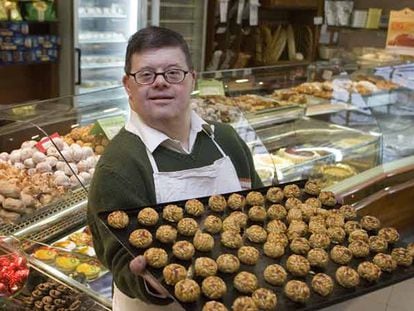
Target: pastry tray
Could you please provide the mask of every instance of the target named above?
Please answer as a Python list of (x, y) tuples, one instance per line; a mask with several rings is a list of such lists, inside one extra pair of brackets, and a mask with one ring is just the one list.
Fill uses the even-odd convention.
[[(217, 272), (217, 276), (223, 279), (227, 287), (227, 291), (224, 297), (218, 300), (229, 308), (237, 297), (246, 295), (238, 292), (233, 285), (233, 280), (237, 273), (243, 271), (251, 272), (258, 278), (259, 286), (273, 290), (277, 296), (277, 310), (314, 310), (338, 303), (396, 283), (414, 276), (414, 264), (406, 268), (400, 266), (392, 273), (384, 272), (377, 283), (369, 283), (361, 278), (359, 286), (354, 289), (345, 289), (335, 282), (335, 270), (341, 266), (330, 260), (327, 269), (317, 269), (312, 267), (310, 273), (305, 277), (294, 277), (288, 272), (287, 280), (298, 279), (306, 282), (311, 291), (310, 299), (304, 304), (296, 303), (288, 299), (283, 292), (283, 286), (274, 286), (264, 281), (263, 272), (269, 264), (281, 264), (286, 270), (286, 260), (292, 253), (287, 245), (284, 256), (278, 259), (273, 259), (264, 255), (261, 244), (251, 242), (244, 237), (244, 245), (255, 246), (260, 252), (259, 261), (254, 267), (241, 263), (238, 272), (232, 274)], [(103, 212), (98, 215), (100, 219), (127, 250), (135, 256), (142, 255), (146, 249), (138, 249), (129, 244), (128, 239), (130, 233), (137, 228), (145, 228), (153, 234), (153, 242), (150, 247), (160, 247), (167, 251), (169, 258), (169, 263), (177, 263), (183, 265), (188, 271), (196, 257), (209, 257), (216, 259), (220, 254), (229, 253), (237, 256), (237, 251), (223, 246), (220, 241), (220, 233), (213, 235), (215, 242), (212, 252), (202, 252), (196, 251), (192, 261), (185, 261), (179, 260), (172, 255), (172, 244), (164, 244), (155, 239), (155, 233), (157, 226), (167, 224), (174, 225), (162, 219), (162, 208), (169, 204), (176, 204), (184, 209), (185, 200), (150, 206), (161, 214), (156, 227), (145, 227), (137, 224), (137, 216), (139, 209), (133, 209), (123, 210), (128, 214), (130, 221), (128, 227), (124, 229), (115, 229), (107, 225), (107, 217), (110, 212)], [(334, 281), (334, 289), (332, 294), (327, 297), (320, 296), (311, 290), (311, 283), (313, 275), (322, 271), (331, 276)], [(198, 198), (205, 206), (205, 212), (201, 217), (195, 218), (199, 224), (209, 215), (220, 216), (223, 220), (230, 212), (227, 207), (224, 213), (213, 213), (208, 207), (208, 197)], [(209, 299), (202, 294), (195, 303), (181, 303), (186, 310), (200, 310)], [(148, 269), (174, 297), (174, 287), (166, 284), (163, 280), (162, 268), (156, 269), (148, 266)], [(369, 258), (354, 259), (347, 265), (356, 269), (359, 263), (372, 259), (372, 253)], [(186, 237), (178, 234), (177, 240), (186, 240), (192, 242), (193, 237)], [(254, 189), (265, 195), (269, 187)], [(294, 182), (303, 190), (305, 180)], [(302, 202), (311, 196), (306, 194), (302, 191)], [(202, 279), (197, 276), (193, 279), (201, 286)], [(251, 190), (236, 192), (246, 196)], [(247, 227), (259, 223), (248, 220)], [(282, 188), (293, 182), (277, 185)], [(185, 211), (183, 217), (191, 217)], [(227, 199), (230, 194), (222, 194)], [(328, 252), (335, 244), (331, 243)], [(266, 201), (266, 207), (271, 205)], [(397, 243), (394, 247), (402, 246)], [(340, 208), (339, 204), (334, 208)], [(402, 235), (401, 240), (405, 239)]]

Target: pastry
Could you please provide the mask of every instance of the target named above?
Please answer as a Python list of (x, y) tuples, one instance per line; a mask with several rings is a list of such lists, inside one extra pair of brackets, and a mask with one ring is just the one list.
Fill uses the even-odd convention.
[(351, 242), (348, 246), (349, 250), (352, 252), (354, 257), (358, 258), (367, 257), (369, 254), (370, 249), (368, 243), (365, 242), (360, 240), (356, 240), (358, 241)]
[(269, 232), (267, 238), (267, 242), (280, 244), (281, 245), (284, 247), (286, 247), (289, 243), (289, 241), (286, 235), (287, 234), (275, 232)]
[(339, 210), (344, 216), (346, 220), (351, 220), (356, 218), (357, 216), (356, 208), (349, 205), (342, 205)]
[(156, 268), (161, 268), (167, 265), (168, 263), (168, 256), (167, 252), (163, 249), (159, 248), (149, 248), (144, 252), (144, 256), (146, 261), (149, 266)]
[(249, 246), (243, 246), (238, 249), (238, 253), (237, 254), (240, 261), (241, 262), (248, 265), (255, 265), (257, 262), (259, 258), (260, 253), (259, 252), (256, 248)]
[(328, 210), (322, 207), (320, 208), (316, 208), (316, 214), (317, 216), (321, 216), (325, 218), (328, 216)]
[(196, 199), (189, 199), (191, 200), (187, 200), (185, 204), (185, 209), (188, 214), (193, 216), (197, 217), (203, 214), (205, 210), (203, 203)]
[(73, 252), (89, 256), (90, 257), (96, 257), (95, 249), (93, 247), (89, 246), (81, 246), (79, 247), (74, 249)]
[(174, 285), (178, 282), (185, 279), (187, 275), (187, 273), (186, 269), (182, 265), (174, 263), (171, 263), (164, 267), (163, 271), (163, 275), (165, 283), (169, 285)]
[(183, 240), (184, 241), (179, 241), (174, 244), (172, 248), (173, 254), (173, 255), (179, 259), (184, 260), (189, 260), (194, 256), (195, 250), (193, 244), (187, 241)]
[(76, 267), (80, 264), (80, 260), (72, 256), (69, 256), (63, 255), (61, 256), (57, 256), (55, 260), (55, 264), (58, 269), (66, 273), (68, 273), (74, 271)]
[(328, 231), (325, 224), (325, 219), (322, 219), (321, 221), (313, 219), (316, 217), (311, 217), (311, 219), (309, 222), (309, 232), (314, 233), (327, 233)]
[(265, 242), (263, 246), (263, 250), (265, 255), (271, 258), (279, 258), (284, 255), (285, 251), (285, 247), (282, 244), (273, 242)]
[(267, 223), (266, 229), (269, 233), (273, 232), (278, 233), (285, 233), (287, 229), (287, 228), (284, 222), (280, 220), (274, 219)]
[(239, 270), (240, 266), (240, 262), (238, 258), (235, 256), (231, 254), (222, 254), (216, 259), (217, 267), (218, 265), (218, 270), (224, 273), (233, 273)]
[(266, 195), (266, 199), (271, 202), (274, 203), (281, 203), (284, 197), (284, 194), (282, 189), (278, 187), (270, 187), (267, 191)]
[(248, 218), (248, 216), (244, 213), (240, 211), (234, 211), (227, 217), (230, 218), (235, 219), (237, 223), (240, 227), (241, 228), (245, 228), (247, 224)]
[(163, 243), (174, 243), (177, 237), (177, 230), (173, 227), (169, 225), (162, 225), (157, 229), (156, 234), (156, 238)]
[(200, 231), (198, 231), (195, 235), (193, 240), (193, 244), (196, 250), (197, 249), (198, 251), (207, 252), (208, 252), (212, 250), (214, 246), (214, 239), (211, 235), (207, 233), (203, 233)]
[(306, 255), (310, 249), (311, 248), (310, 245), (309, 241), (305, 238), (301, 237), (297, 237), (292, 240), (290, 244), (290, 248), (293, 253), (301, 255)]
[(347, 266), (341, 266), (336, 270), (335, 277), (338, 283), (342, 286), (346, 288), (352, 288), (358, 286), (360, 282), (358, 272), (353, 269)]
[(292, 208), (290, 209), (289, 210), (286, 219), (288, 223), (290, 223), (294, 220), (302, 220), (302, 210), (299, 208)]
[(334, 226), (335, 227), (330, 227), (327, 229), (327, 233), (332, 243), (340, 244), (341, 243), (345, 240), (346, 236), (346, 232), (345, 231), (342, 227), (338, 227)]
[(413, 257), (410, 254), (407, 249), (403, 248), (399, 247), (401, 248), (394, 248), (391, 253), (392, 258), (396, 261), (397, 265), (402, 266), (407, 266), (407, 267), (411, 265), (413, 261)]
[(152, 235), (148, 230), (144, 229), (136, 229), (131, 233), (129, 237), (129, 241), (134, 247), (139, 248), (145, 248), (149, 247), (152, 243), (153, 240)]
[(321, 208), (322, 204), (320, 200), (317, 198), (308, 198), (305, 202), (305, 204), (307, 204), (311, 206), (312, 207), (317, 208)]
[(143, 209), (138, 213), (137, 219), (138, 223), (145, 226), (153, 226), (158, 222), (159, 218), (158, 212), (151, 208), (148, 207)]
[(287, 277), (287, 273), (283, 267), (277, 264), (273, 264), (266, 267), (263, 274), (264, 276), (265, 281), (275, 286), (280, 286), (286, 281)]
[(414, 258), (414, 243), (409, 243), (407, 246), (407, 250), (412, 257)]
[(258, 243), (263, 243), (265, 242), (267, 238), (267, 234), (266, 230), (262, 227), (257, 225), (253, 225), (249, 227), (248, 227), (245, 232), (247, 237), (251, 242)]
[(355, 241), (359, 241), (368, 242), (369, 240), (369, 236), (367, 232), (363, 229), (359, 229), (352, 231), (349, 235), (348, 240), (350, 243)]
[(275, 219), (279, 220), (283, 220), (287, 215), (287, 212), (283, 205), (279, 204), (273, 204), (268, 208), (267, 213), (267, 217), (272, 220)]
[(221, 195), (213, 195), (209, 197), (208, 204), (211, 210), (215, 212), (223, 212), (225, 209), (227, 205), (226, 199)]
[(123, 211), (116, 211), (112, 212), (108, 215), (107, 220), (109, 226), (116, 229), (122, 229), (127, 227), (129, 223), (129, 218), (127, 214)]
[(69, 236), (69, 239), (74, 242), (77, 246), (92, 245), (92, 236), (89, 234), (85, 232), (75, 232)]
[(234, 193), (230, 195), (227, 200), (227, 203), (230, 209), (235, 210), (239, 210), (243, 209), (246, 203), (246, 200), (244, 196), (236, 193)]
[(338, 213), (336, 214), (331, 214), (326, 217), (325, 223), (327, 227), (344, 227), (345, 221), (345, 219), (343, 215)]
[(206, 277), (216, 275), (218, 268), (217, 263), (212, 259), (208, 257), (200, 257), (195, 260), (194, 268), (195, 274), (196, 275), (204, 278)]
[(241, 228), (238, 220), (234, 217), (227, 216), (223, 221), (223, 228), (222, 226), (223, 231), (227, 231), (230, 230), (240, 232)]
[(321, 190), (321, 187), (319, 186), (317, 181), (313, 181), (309, 180), (305, 183), (304, 190), (307, 194), (318, 196)]
[(289, 184), (291, 185), (286, 185), (283, 189), (284, 196), (287, 198), (299, 198), (301, 195), (301, 191), (299, 187), (295, 184)]
[(302, 212), (302, 216), (303, 220), (308, 221), (312, 218), (311, 217), (315, 216), (316, 214), (317, 209), (305, 203), (304, 203), (299, 206), (301, 207), (299, 207)]
[(246, 197), (246, 203), (251, 206), (257, 205), (261, 206), (264, 205), (265, 201), (265, 199), (263, 195), (259, 192), (255, 191), (252, 191), (248, 193)]
[(363, 216), (360, 222), (362, 228), (368, 231), (377, 230), (379, 229), (381, 224), (379, 219), (373, 216), (366, 215), (368, 216)]
[(257, 278), (254, 274), (244, 271), (242, 271), (237, 274), (234, 279), (234, 287), (240, 292), (246, 294), (250, 294), (254, 292), (258, 287), (258, 282)]
[(353, 231), (363, 229), (358, 221), (348, 220), (344, 225), (344, 230), (345, 230), (347, 234), (351, 234)]
[(164, 207), (162, 213), (163, 219), (164, 219), (171, 222), (177, 222), (183, 218), (184, 217), (184, 213), (182, 208), (176, 205), (171, 204)]
[(192, 218), (183, 218), (178, 222), (177, 227), (178, 233), (179, 233), (185, 236), (194, 236), (199, 228), (198, 227), (198, 223)]
[(76, 268), (76, 272), (84, 274), (87, 279), (90, 280), (94, 279), (98, 277), (100, 272), (101, 272), (101, 268), (97, 265), (86, 263), (80, 263)]
[(400, 237), (398, 232), (395, 228), (391, 227), (387, 227), (380, 229), (378, 232), (378, 236), (381, 237), (391, 244), (396, 243), (399, 239)]
[(202, 282), (202, 291), (204, 295), (210, 299), (219, 299), (224, 296), (227, 291), (227, 287), (224, 281), (220, 278), (216, 276), (207, 276)]
[(201, 294), (199, 285), (193, 280), (189, 279), (185, 279), (180, 281), (175, 285), (174, 292), (176, 297), (179, 301), (187, 303), (196, 301), (199, 299), (200, 295)]
[(257, 311), (259, 310), (253, 298), (246, 296), (239, 296), (239, 297), (235, 299), (232, 305), (232, 311)]
[(285, 203), (285, 207), (288, 211), (289, 210), (293, 208), (300, 208), (300, 206), (304, 203), (301, 200), (295, 197), (291, 197), (287, 199)]
[(369, 239), (369, 243), (370, 251), (378, 253), (385, 252), (388, 248), (388, 242), (383, 238), (379, 236), (370, 236)]
[(229, 248), (236, 249), (240, 248), (243, 244), (243, 240), (241, 236), (237, 231), (229, 230), (228, 231), (224, 231), (221, 235), (221, 243), (225, 246)]
[(277, 297), (275, 293), (271, 290), (264, 288), (259, 288), (253, 292), (252, 297), (255, 303), (260, 310), (273, 310), (276, 308), (277, 302)]
[(55, 260), (58, 254), (59, 253), (55, 250), (51, 248), (38, 248), (33, 254), (33, 256), (37, 259), (42, 261), (46, 263), (53, 263)]
[(202, 309), (202, 311), (228, 311), (228, 310), (222, 303), (215, 301), (210, 301), (206, 302)]
[(305, 303), (310, 297), (310, 290), (306, 283), (298, 280), (292, 280), (288, 282), (287, 282), (285, 286), (284, 291), (285, 295), (291, 300), (295, 302), (301, 303)]
[(349, 263), (352, 260), (353, 254), (347, 247), (340, 245), (336, 245), (331, 249), (330, 254), (331, 259), (336, 263), (341, 265), (345, 265)]
[(360, 277), (370, 282), (373, 282), (378, 281), (382, 273), (380, 267), (379, 267), (375, 264), (368, 261), (366, 261), (359, 264), (357, 270)]
[(52, 246), (65, 249), (70, 251), (76, 248), (76, 244), (72, 241), (68, 240), (64, 240), (62, 241), (58, 241), (52, 244)]
[(305, 236), (308, 232), (308, 228), (307, 224), (303, 221), (302, 221), (295, 220), (291, 222), (288, 228), (287, 235), (289, 240), (293, 240), (296, 237), (301, 237)]
[(320, 248), (314, 248), (309, 251), (307, 255), (307, 261), (308, 259), (310, 265), (314, 267), (322, 268), (326, 268), (329, 262), (329, 256), (327, 252), (324, 249)]
[(299, 255), (294, 254), (294, 255), (289, 256), (286, 262), (286, 267), (287, 269), (292, 275), (297, 276), (305, 276), (309, 273), (310, 269), (310, 265), (308, 260), (304, 257)]
[(391, 272), (396, 269), (397, 265), (397, 263), (396, 261), (391, 255), (382, 253), (379, 253), (375, 255), (373, 259), (373, 263), (377, 265), (383, 271), (387, 272)]
[(337, 201), (333, 192), (329, 191), (321, 191), (318, 197), (322, 204), (326, 206), (331, 207), (335, 206)]
[(212, 234), (215, 234), (221, 231), (222, 229), (222, 225), (223, 225), (221, 220), (219, 217), (212, 215), (210, 215), (206, 217), (204, 221), (204, 230)]
[(331, 242), (331, 241), (328, 234), (326, 233), (314, 233), (310, 236), (309, 240), (310, 246), (313, 248), (321, 248), (325, 249), (328, 248)]
[(320, 295), (325, 297), (331, 294), (332, 293), (334, 284), (332, 278), (326, 274), (322, 273), (317, 273), (312, 279), (311, 285), (313, 290)]
[(267, 213), (265, 208), (262, 206), (253, 206), (249, 209), (248, 214), (248, 216), (252, 221), (263, 222), (266, 220)]

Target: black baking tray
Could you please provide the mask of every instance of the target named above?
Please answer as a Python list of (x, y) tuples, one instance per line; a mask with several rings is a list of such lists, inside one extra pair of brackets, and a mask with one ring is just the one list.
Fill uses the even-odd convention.
[[(377, 283), (370, 283), (362, 279), (359, 286), (353, 289), (346, 289), (337, 284), (335, 280), (335, 270), (341, 266), (330, 261), (326, 269), (317, 269), (313, 268), (305, 278), (294, 277), (288, 273), (288, 280), (295, 279), (305, 281), (311, 290), (311, 297), (305, 304), (296, 303), (288, 299), (283, 293), (283, 286), (274, 286), (266, 282), (263, 277), (263, 272), (266, 266), (276, 263), (286, 268), (286, 260), (292, 253), (287, 245), (285, 255), (278, 259), (273, 259), (264, 255), (262, 244), (254, 243), (245, 238), (244, 245), (255, 246), (260, 252), (259, 262), (254, 266), (245, 265), (241, 263), (239, 271), (232, 274), (217, 272), (217, 276), (221, 277), (227, 285), (227, 293), (220, 301), (229, 308), (237, 297), (245, 295), (238, 292), (233, 286), (233, 280), (236, 274), (241, 271), (247, 271), (256, 275), (259, 281), (259, 287), (264, 287), (273, 290), (277, 296), (277, 310), (315, 310), (325, 307), (365, 294), (404, 280), (414, 276), (414, 265), (405, 268), (400, 266), (392, 273), (384, 272)], [(150, 206), (160, 213), (160, 219), (156, 226), (146, 227), (138, 224), (136, 217), (140, 208), (124, 210), (130, 216), (130, 222), (127, 228), (119, 230), (108, 226), (106, 220), (109, 212), (103, 212), (98, 215), (101, 220), (128, 251), (135, 256), (144, 254), (145, 249), (138, 249), (129, 244), (128, 239), (130, 233), (137, 228), (145, 228), (153, 234), (153, 242), (151, 247), (159, 247), (165, 249), (169, 256), (169, 263), (177, 263), (183, 265), (188, 270), (193, 263), (195, 258), (202, 257), (209, 257), (216, 259), (220, 254), (229, 253), (237, 256), (237, 251), (223, 246), (220, 241), (220, 233), (213, 235), (216, 244), (211, 252), (196, 252), (192, 261), (183, 261), (176, 258), (172, 255), (172, 244), (164, 244), (155, 239), (156, 228), (163, 224), (173, 224), (162, 219), (162, 208), (169, 204), (175, 204), (183, 208), (186, 200)], [(335, 283), (333, 293), (327, 297), (323, 297), (312, 291), (311, 282), (313, 275), (320, 272), (326, 273), (331, 276)], [(196, 219), (199, 224), (209, 215), (221, 216), (222, 220), (233, 211), (227, 209), (222, 213), (213, 212), (208, 207), (208, 197), (198, 198), (206, 206), (205, 213)], [(209, 299), (202, 295), (199, 300), (193, 303), (181, 303), (186, 310), (201, 310), (203, 306)], [(149, 271), (160, 281), (169, 292), (174, 296), (174, 287), (168, 285), (163, 281), (162, 268), (158, 269), (148, 267)], [(367, 260), (371, 261), (373, 256), (371, 254), (368, 258), (354, 259), (347, 265), (356, 269), (359, 263)], [(289, 184), (296, 184), (303, 190), (306, 180), (277, 185), (282, 188)], [(177, 240), (186, 240), (192, 242), (193, 237), (188, 237), (178, 234)], [(270, 186), (253, 190), (258, 191), (265, 195)], [(302, 202), (312, 196), (302, 192)], [(244, 190), (236, 193), (247, 195), (251, 190)], [(201, 287), (202, 278), (194, 277)], [(260, 224), (249, 220), (247, 227), (253, 224)], [(393, 247), (406, 246), (401, 242)], [(222, 195), (227, 199), (231, 193)], [(272, 203), (266, 201), (266, 208)], [(328, 253), (335, 244), (330, 245)], [(185, 213), (185, 217), (192, 217)], [(400, 240), (405, 240), (403, 235)], [(339, 204), (334, 208), (340, 208)]]

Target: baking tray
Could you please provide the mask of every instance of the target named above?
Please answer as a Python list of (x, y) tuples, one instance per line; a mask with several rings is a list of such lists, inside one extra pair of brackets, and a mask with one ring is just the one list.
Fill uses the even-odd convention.
[[(244, 245), (255, 246), (260, 252), (259, 261), (254, 267), (240, 263), (239, 271), (232, 274), (217, 272), (217, 276), (223, 279), (227, 287), (227, 293), (220, 301), (229, 308), (237, 297), (245, 295), (238, 292), (233, 286), (233, 279), (238, 272), (245, 271), (251, 272), (257, 276), (259, 283), (259, 287), (264, 287), (273, 290), (277, 296), (277, 310), (315, 310), (341, 302), (396, 283), (414, 276), (414, 265), (406, 268), (399, 267), (392, 273), (383, 273), (378, 283), (369, 283), (361, 279), (360, 285), (354, 289), (346, 289), (337, 284), (335, 280), (335, 270), (341, 266), (331, 261), (326, 269), (312, 269), (306, 278), (294, 277), (288, 273), (288, 280), (295, 279), (305, 281), (311, 290), (311, 296), (306, 304), (295, 303), (287, 298), (283, 293), (283, 287), (274, 286), (266, 282), (263, 277), (263, 272), (266, 266), (277, 263), (286, 268), (286, 260), (292, 253), (287, 246), (285, 256), (278, 259), (273, 259), (264, 255), (262, 245), (244, 239)], [(138, 249), (129, 244), (128, 239), (130, 232), (138, 228), (145, 228), (153, 234), (154, 240), (151, 247), (159, 247), (165, 249), (169, 256), (169, 263), (177, 263), (182, 265), (188, 270), (196, 257), (210, 257), (215, 259), (220, 255), (226, 253), (237, 255), (237, 250), (230, 249), (223, 246), (220, 241), (220, 234), (214, 234), (215, 246), (211, 252), (200, 252), (196, 250), (193, 261), (185, 261), (179, 260), (172, 255), (172, 244), (163, 244), (155, 239), (156, 226), (148, 227), (138, 225), (136, 217), (140, 209), (123, 210), (130, 216), (130, 222), (127, 228), (120, 230), (107, 226), (112, 233), (129, 252), (135, 256), (144, 254), (145, 249)], [(324, 272), (331, 276), (335, 283), (333, 293), (327, 297), (323, 297), (313, 292), (310, 285), (313, 275), (320, 272)], [(201, 217), (195, 219), (200, 223), (209, 215), (221, 216), (222, 220), (231, 213), (227, 210), (223, 213), (215, 213), (207, 208), (208, 197), (198, 198), (205, 206), (207, 210)], [(163, 280), (162, 268), (158, 269), (148, 267), (149, 272), (155, 276), (173, 296), (175, 287), (167, 285)], [(181, 303), (186, 310), (201, 310), (203, 306), (209, 299), (202, 295), (199, 300), (193, 303)], [(175, 204), (183, 208), (186, 200), (182, 200), (153, 206), (149, 206), (161, 213), (163, 207), (169, 204)], [(359, 263), (366, 260), (372, 260), (372, 255), (368, 258), (354, 259), (347, 265), (356, 269)], [(303, 189), (306, 181), (302, 180), (295, 182), (286, 183), (277, 186), (282, 187), (289, 184), (296, 184)], [(100, 220), (106, 225), (109, 212), (103, 212), (99, 214)], [(186, 237), (178, 234), (177, 240), (186, 240), (192, 242), (193, 237)], [(266, 194), (269, 186), (254, 190)], [(161, 214), (157, 226), (170, 223), (163, 220)], [(302, 202), (311, 196), (302, 192)], [(193, 277), (199, 284), (201, 289), (202, 278)], [(247, 226), (260, 223), (249, 220)], [(250, 190), (237, 192), (245, 196)], [(222, 194), (226, 199), (231, 194)], [(331, 244), (328, 251), (336, 244)], [(266, 207), (271, 205), (266, 201)], [(185, 217), (192, 217), (185, 213)], [(395, 247), (402, 246), (397, 243)], [(334, 208), (340, 208), (339, 204)], [(401, 240), (405, 239), (402, 235)]]

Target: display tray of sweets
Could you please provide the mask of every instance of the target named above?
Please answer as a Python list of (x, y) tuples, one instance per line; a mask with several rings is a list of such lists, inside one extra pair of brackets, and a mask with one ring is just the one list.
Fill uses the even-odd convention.
[(251, 304), (251, 310), (262, 309), (275, 310), (313, 310), (328, 306), (381, 288), (414, 276), (413, 254), (414, 244), (408, 244), (394, 228), (382, 228), (378, 218), (371, 216), (358, 217), (355, 207), (338, 204), (332, 192), (322, 191), (317, 183), (312, 181), (301, 181), (276, 186), (163, 204), (143, 208), (99, 213), (100, 219), (127, 250), (134, 256), (145, 255), (148, 269), (183, 306), (187, 310), (224, 310), (222, 304), (228, 309), (242, 310)]
[(108, 271), (99, 261), (96, 257), (96, 254), (92, 244), (92, 237), (88, 227), (84, 227), (54, 242), (49, 246), (44, 245), (34, 248), (31, 256), (36, 259), (76, 279), (80, 279), (89, 282), (95, 281), (107, 273)]

